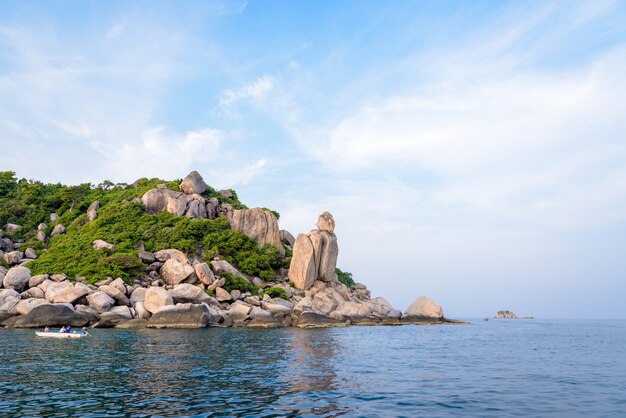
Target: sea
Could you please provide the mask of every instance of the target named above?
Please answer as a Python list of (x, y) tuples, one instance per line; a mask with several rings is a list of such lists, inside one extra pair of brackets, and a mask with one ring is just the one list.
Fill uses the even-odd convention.
[(238, 328), (186, 330), (133, 330), (93, 329), (91, 338), (55, 340), (36, 337), (33, 330), (0, 329), (0, 416), (79, 416), (83, 417), (144, 416), (361, 417), (626, 417), (626, 320), (494, 320), (470, 319), (467, 324), (422, 326), (333, 328), (304, 330), (292, 328), (264, 330)]

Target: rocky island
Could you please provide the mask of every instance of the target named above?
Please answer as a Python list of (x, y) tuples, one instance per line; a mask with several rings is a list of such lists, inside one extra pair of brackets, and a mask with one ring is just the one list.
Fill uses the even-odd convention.
[(534, 319), (534, 317), (530, 316), (518, 316), (513, 312), (509, 310), (499, 310), (494, 317), (494, 319)]
[(316, 229), (295, 236), (279, 228), (278, 213), (265, 208), (246, 208), (233, 190), (216, 190), (206, 184), (198, 172), (193, 171), (182, 180), (172, 182), (143, 178), (129, 185), (106, 182), (96, 186), (85, 184), (71, 187), (17, 179), (13, 172), (0, 172), (0, 256), (0, 324), (5, 327), (28, 328), (63, 325), (105, 327), (195, 328), (236, 326), (253, 328), (425, 324), (457, 322), (445, 319), (440, 306), (424, 296), (418, 297), (403, 313), (382, 297), (372, 297), (365, 284), (354, 282), (351, 275), (337, 268), (339, 249), (334, 217), (327, 211), (318, 216)]

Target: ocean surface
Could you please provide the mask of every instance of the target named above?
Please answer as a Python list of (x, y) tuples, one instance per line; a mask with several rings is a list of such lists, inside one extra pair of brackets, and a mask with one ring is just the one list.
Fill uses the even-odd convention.
[(590, 321), (536, 320), (475, 320), (465, 325), (412, 326), (306, 330), (294, 329), (260, 330), (236, 329), (168, 330), (93, 330), (91, 339), (54, 340), (35, 337), (33, 330), (0, 329), (0, 416), (270, 416), (445, 417), (449, 416), (494, 417), (518, 416), (557, 417), (626, 417), (626, 320)]

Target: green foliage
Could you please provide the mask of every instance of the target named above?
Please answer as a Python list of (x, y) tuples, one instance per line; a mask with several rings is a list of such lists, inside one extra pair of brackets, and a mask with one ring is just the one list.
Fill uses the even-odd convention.
[(15, 172), (9, 171), (0, 171), (0, 198), (9, 196), (15, 189), (17, 185), (17, 180), (15, 176)]
[(205, 289), (204, 292), (206, 294), (209, 296), (214, 297), (214, 291), (212, 290)]
[(336, 268), (335, 271), (338, 277), (338, 280), (345, 285), (349, 287), (355, 286), (355, 282), (352, 276), (352, 273), (346, 272), (344, 272), (338, 268)]
[(236, 276), (229, 272), (221, 273), (221, 277), (225, 279), (225, 284), (221, 287), (229, 292), (233, 290), (240, 290), (242, 293), (247, 292), (254, 294), (258, 293), (258, 288), (254, 286), (249, 283), (242, 277)]
[[(147, 214), (143, 205), (130, 202), (163, 182), (168, 189), (178, 190), (179, 180), (168, 182), (155, 178), (151, 179), (143, 178), (130, 185), (123, 183), (116, 184), (107, 180), (95, 186), (87, 183), (76, 186), (66, 186), (59, 184), (49, 184), (25, 179), (17, 180), (14, 172), (0, 172), (0, 225), (10, 222), (24, 226), (9, 236), (13, 239), (23, 239), (28, 247), (34, 248), (40, 257), (28, 265), (33, 274), (48, 273), (64, 273), (70, 276), (84, 276), (87, 283), (92, 283), (110, 276), (129, 280), (143, 273), (144, 266), (138, 259), (133, 246), (142, 242), (148, 252), (175, 247), (191, 256), (198, 256), (208, 260), (220, 256), (237, 266), (244, 274), (259, 276), (268, 280), (276, 275), (274, 271), (284, 265), (284, 259), (273, 246), (259, 247), (254, 240), (237, 231), (230, 229), (227, 221), (223, 216), (214, 220), (179, 217), (166, 212), (153, 215)], [(46, 244), (36, 240), (37, 225), (42, 222), (48, 224), (44, 231), (49, 236), (56, 224), (64, 224), (67, 229), (67, 234), (51, 237)], [(204, 194), (229, 203), (235, 208), (245, 208), (233, 190), (233, 197), (225, 198), (211, 188)], [(97, 199), (100, 203), (98, 218), (88, 223), (85, 212), (88, 206)], [(97, 238), (116, 245), (113, 251), (93, 250), (92, 244)], [(53, 223), (49, 222), (49, 213), (60, 214), (59, 220)], [(246, 287), (236, 280), (230, 285), (243, 287), (242, 291), (246, 291)]]
[(289, 299), (285, 290), (281, 288), (277, 287), (269, 287), (271, 288), (264, 289), (260, 296), (267, 294), (269, 297), (274, 298), (281, 298), (287, 300)]

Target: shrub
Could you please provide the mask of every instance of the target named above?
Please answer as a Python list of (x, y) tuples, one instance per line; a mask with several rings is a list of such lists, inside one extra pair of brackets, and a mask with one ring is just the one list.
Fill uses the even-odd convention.
[(229, 292), (233, 290), (240, 290), (242, 293), (247, 292), (254, 294), (258, 293), (258, 288), (252, 285), (245, 279), (228, 272), (226, 272), (221, 274), (221, 277), (225, 279), (225, 284), (221, 287)]
[(355, 285), (355, 281), (353, 280), (352, 273), (346, 272), (344, 272), (338, 268), (336, 268), (335, 271), (338, 277), (338, 280), (345, 285), (349, 287), (351, 287)]
[(260, 294), (262, 295), (267, 294), (269, 297), (274, 298), (280, 298), (288, 300), (289, 298), (285, 290), (281, 288), (277, 287), (271, 287), (266, 289)]

